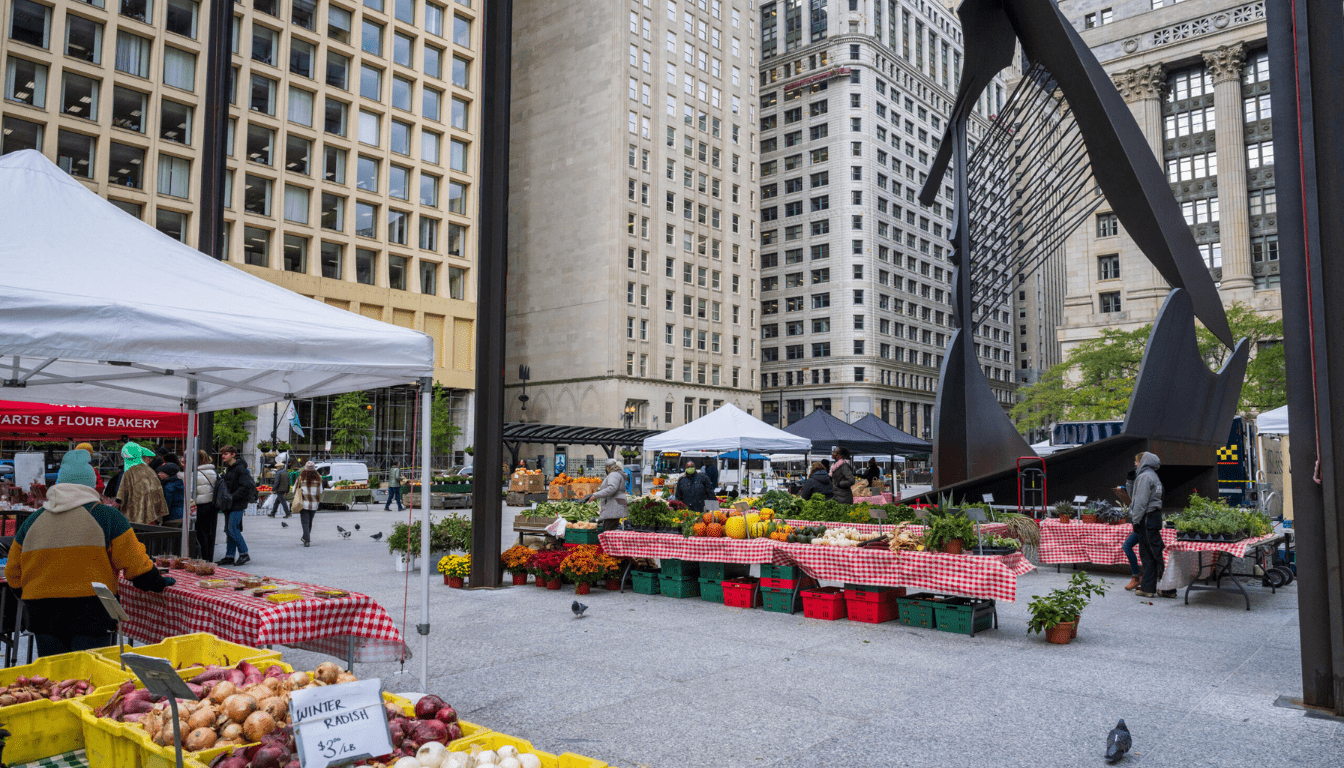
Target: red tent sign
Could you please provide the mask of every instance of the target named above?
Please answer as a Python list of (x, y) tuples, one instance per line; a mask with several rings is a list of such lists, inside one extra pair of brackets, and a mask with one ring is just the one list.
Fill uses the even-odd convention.
[(0, 401), (0, 437), (31, 437), (89, 439), (119, 439), (124, 436), (135, 437), (181, 437), (185, 435), (187, 418), (184, 413), (159, 412), (63, 406), (24, 402)]

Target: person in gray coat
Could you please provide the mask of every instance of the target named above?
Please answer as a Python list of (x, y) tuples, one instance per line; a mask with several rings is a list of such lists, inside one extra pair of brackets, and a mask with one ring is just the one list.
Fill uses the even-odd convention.
[(619, 462), (614, 459), (609, 459), (604, 466), (607, 474), (599, 488), (583, 500), (586, 501), (599, 500), (599, 518), (605, 520), (618, 520), (625, 517), (628, 499), (625, 489), (625, 475)]
[(830, 468), (829, 473), (831, 477), (833, 489), (832, 500), (845, 504), (854, 504), (852, 488), (856, 481), (856, 475), (850, 460), (850, 451), (846, 448), (837, 446), (833, 449), (832, 456), (834, 462)]
[(1133, 484), (1130, 509), (1131, 522), (1139, 539), (1139, 549), (1143, 567), (1140, 587), (1134, 593), (1147, 599), (1156, 596), (1176, 598), (1176, 590), (1157, 591), (1157, 584), (1161, 578), (1164, 570), (1163, 556), (1164, 546), (1161, 535), (1162, 525), (1162, 508), (1164, 488), (1157, 472), (1161, 465), (1160, 459), (1153, 453), (1141, 452), (1135, 456), (1136, 475)]

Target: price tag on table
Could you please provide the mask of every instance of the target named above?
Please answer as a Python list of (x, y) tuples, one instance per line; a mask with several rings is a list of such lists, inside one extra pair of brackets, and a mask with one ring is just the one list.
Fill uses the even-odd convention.
[(390, 754), (393, 750), (378, 678), (295, 691), (291, 694), (290, 709), (298, 754), (302, 768), (320, 768)]

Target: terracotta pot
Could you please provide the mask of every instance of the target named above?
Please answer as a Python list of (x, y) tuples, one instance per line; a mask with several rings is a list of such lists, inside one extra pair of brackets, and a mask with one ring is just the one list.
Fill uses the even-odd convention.
[(445, 574), (443, 576), (444, 584), (446, 585), (450, 585), (449, 577)]
[(1083, 514), (1081, 517), (1082, 522), (1085, 523), (1092, 524), (1097, 522), (1097, 514)]
[(1072, 518), (1072, 514), (1061, 514), (1058, 519), (1063, 524), (1068, 524)]
[(1077, 638), (1077, 630), (1080, 619), (1080, 617), (1076, 617), (1070, 622), (1071, 626), (1071, 633), (1070, 638)]
[(1046, 638), (1049, 643), (1058, 644), (1068, 644), (1074, 635), (1076, 627), (1076, 622), (1061, 622), (1060, 624), (1046, 629)]
[(606, 589), (613, 591), (618, 591), (621, 587), (621, 583), (620, 579), (606, 579)]
[(590, 593), (591, 585), (585, 582), (576, 584), (576, 594), (585, 595)]
[(459, 589), (463, 588), (464, 579), (461, 577), (446, 577), (446, 582), (450, 587)]
[(963, 541), (960, 539), (952, 539), (944, 543), (944, 552), (950, 554), (961, 554), (963, 545)]
[(537, 575), (535, 578), (535, 586), (542, 588), (547, 588), (547, 581), (545, 577), (541, 575)]
[(527, 582), (527, 574), (512, 574), (512, 581), (513, 585), (518, 586), (525, 585)]
[(546, 583), (546, 588), (549, 590), (559, 590), (561, 586), (561, 580), (557, 578), (558, 579), (551, 580)]

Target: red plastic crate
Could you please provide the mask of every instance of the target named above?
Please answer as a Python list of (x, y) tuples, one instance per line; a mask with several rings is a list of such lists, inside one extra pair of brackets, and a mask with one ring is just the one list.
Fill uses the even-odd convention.
[(800, 586), (807, 587), (816, 585), (816, 580), (810, 577), (804, 576), (797, 579), (768, 578), (762, 577), (760, 580), (760, 584), (763, 589), (794, 590)]
[(880, 603), (860, 601), (847, 601), (848, 619), (854, 621), (868, 623), (882, 623), (892, 621), (898, 617), (899, 607), (897, 603)]
[(758, 581), (754, 579), (734, 579), (722, 581), (724, 602), (725, 606), (741, 608), (753, 608), (760, 607), (763, 603), (763, 597), (760, 591)]
[(892, 587), (857, 585), (848, 585), (844, 590), (846, 600), (874, 603), (886, 603), (895, 604), (898, 597), (903, 597), (907, 594), (905, 587)]
[(823, 587), (804, 590), (802, 594), (804, 613), (805, 617), (823, 620), (836, 620), (846, 618), (847, 614), (847, 606), (844, 591), (836, 587)]

